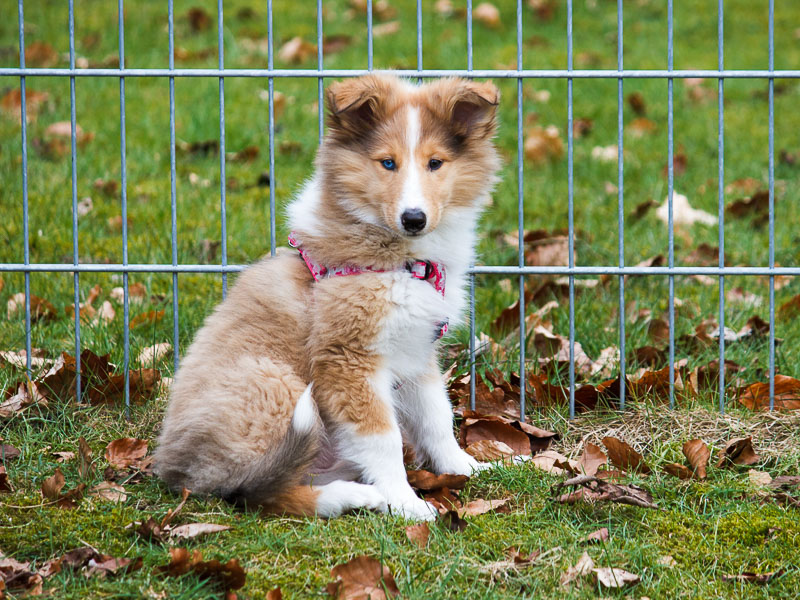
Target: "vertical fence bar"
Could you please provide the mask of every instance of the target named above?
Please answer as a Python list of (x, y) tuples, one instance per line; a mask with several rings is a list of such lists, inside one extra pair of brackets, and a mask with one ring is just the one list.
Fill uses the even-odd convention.
[(372, 4), (372, 0), (367, 0), (367, 40), (368, 44), (367, 67), (370, 72), (373, 68), (373, 23)]
[[(475, 411), (476, 393), (476, 374), (475, 351), (476, 318), (475, 315), (475, 274), (471, 272), (470, 277), (470, 340), (469, 344), (470, 362), (470, 409)], [(473, 66), (473, 46), (472, 23), (472, 0), (467, 0), (467, 70), (472, 72)]]
[[(175, 112), (175, 81), (174, 76), (170, 75), (169, 80), (170, 159), (170, 187), (171, 209), (171, 255), (173, 267), (177, 265), (178, 257), (177, 232), (177, 201), (176, 178), (176, 135)], [(173, 309), (173, 354), (174, 372), (177, 373), (179, 362), (179, 306), (178, 273), (174, 271), (172, 275)], [(168, 62), (170, 70), (174, 70), (174, 13), (173, 0), (168, 0), (168, 41), (169, 53)]]
[[(73, 264), (77, 267), (79, 263), (78, 232), (77, 179), (77, 149), (76, 140), (77, 134), (75, 77), (70, 75), (70, 104), (71, 144), (71, 176), (72, 210)], [(75, 310), (74, 319), (75, 331), (74, 335), (76, 368), (76, 402), (81, 404), (81, 356), (80, 303), (80, 288), (79, 273), (76, 269), (73, 273), (73, 298)], [(69, 0), (68, 8), (69, 12), (69, 60), (71, 69), (75, 69), (74, 18), (74, 0)]]
[[(269, 76), (268, 83), (268, 113), (269, 157), (269, 195), (270, 217), (270, 253), (273, 257), (276, 252), (276, 208), (275, 190), (276, 186), (274, 140), (275, 136), (274, 99), (274, 78)], [(271, 71), (274, 67), (273, 9), (272, 0), (268, 0), (268, 67)]]
[[(125, 78), (123, 74), (125, 69), (124, 42), (124, 0), (118, 0), (118, 21), (119, 63), (120, 72), (119, 83), (120, 105), (120, 150), (121, 172), (121, 196), (123, 265), (128, 265), (127, 181), (126, 156), (126, 121), (125, 98)], [(125, 386), (124, 395), (126, 420), (130, 418), (130, 375), (129, 371), (130, 345), (129, 324), (130, 320), (129, 307), (129, 275), (126, 270), (123, 274), (123, 363)]]
[[(523, 160), (523, 81), (521, 77), (517, 79), (517, 149), (518, 153), (517, 162), (518, 196), (518, 264), (521, 268), (525, 265), (524, 242), (524, 229)], [(519, 360), (520, 382), (520, 421), (525, 421), (526, 387), (526, 328), (525, 315), (526, 311), (525, 292), (525, 276), (519, 275), (519, 283), (520, 353)], [(522, 54), (522, 38), (523, 34), (522, 13), (522, 0), (517, 0), (517, 69), (521, 71), (523, 67)]]
[[(417, 0), (416, 6), (417, 42), (417, 70), (422, 72), (423, 66), (423, 57), (422, 34), (422, 0)], [(418, 77), (418, 83), (422, 83), (422, 78)]]
[[(26, 94), (26, 78), (23, 74), (20, 79), (21, 142), (22, 150), (23, 214), (23, 259), (26, 266), (30, 264), (29, 232), (28, 203), (28, 179), (27, 156), (27, 117)], [(27, 270), (24, 275), (25, 313), (26, 372), (29, 379), (31, 376), (31, 307), (30, 274)], [(18, 0), (19, 51), (20, 55), (20, 68), (25, 69), (24, 13), (23, 8), (23, 0)]]
[[(774, 180), (774, 77), (770, 77), (768, 82), (769, 88), (769, 211), (769, 269), (775, 269), (775, 254), (774, 243), (775, 233)], [(770, 411), (774, 411), (775, 379), (775, 298), (774, 275), (769, 276), (769, 321), (770, 325), (769, 338), (769, 401)], [(774, 71), (774, 0), (769, 0), (769, 72)]]
[[(317, 0), (317, 37), (318, 67), (319, 71), (323, 71), (324, 65), (323, 50), (324, 41), (323, 34), (323, 13), (322, 0)], [(324, 133), (324, 108), (323, 93), (324, 89), (323, 76), (318, 77), (318, 120), (319, 142), (321, 143)]]
[[(674, 268), (674, 225), (673, 220), (674, 156), (673, 91), (674, 80), (671, 76), (668, 80), (668, 217), (668, 265), (670, 269)], [(668, 318), (669, 322), (669, 366), (669, 398), (670, 408), (674, 408), (675, 404), (674, 392), (675, 388), (674, 357), (675, 348), (674, 275), (670, 274), (668, 278), (669, 294)], [(673, 0), (668, 0), (668, 43), (667, 54), (668, 70), (673, 71)]]
[[(223, 267), (227, 266), (227, 235), (226, 202), (226, 155), (225, 116), (225, 101), (224, 76), (219, 76), (219, 149), (220, 171), (220, 200), (221, 222), (221, 263)], [(224, 70), (224, 40), (223, 17), (223, 0), (218, 0), (218, 66), (220, 70)], [(227, 293), (227, 273), (223, 271), (222, 276), (222, 297), (225, 298)]]
[[(719, 266), (724, 268), (724, 79), (719, 76), (718, 81), (718, 220)], [(725, 289), (724, 274), (720, 274), (719, 279), (719, 404), (721, 414), (725, 412), (725, 338), (724, 333), (725, 317), (724, 313), (725, 301), (724, 293)], [(724, 64), (723, 0), (718, 0), (718, 69), (722, 71)]]
[[(567, 102), (568, 106), (567, 127), (568, 155), (568, 268), (574, 268), (574, 196), (573, 173), (573, 77), (567, 77)], [(569, 278), (569, 419), (575, 418), (575, 372), (574, 355), (575, 333), (575, 302), (574, 275), (570, 273)], [(567, 0), (567, 70), (571, 71), (573, 67), (573, 37), (572, 0)]]
[[(618, 258), (619, 266), (623, 267), (625, 263), (624, 248), (624, 169), (623, 146), (623, 78), (619, 76), (618, 81)], [(619, 335), (620, 355), (619, 366), (620, 388), (620, 410), (625, 410), (627, 381), (626, 370), (626, 349), (625, 344), (626, 340), (625, 325), (625, 276), (619, 275)], [(623, 31), (622, 0), (617, 0), (617, 67), (619, 71), (623, 71)]]

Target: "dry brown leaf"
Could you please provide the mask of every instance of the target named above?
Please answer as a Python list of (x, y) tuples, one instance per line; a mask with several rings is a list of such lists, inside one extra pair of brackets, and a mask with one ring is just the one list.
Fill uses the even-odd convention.
[[(687, 155), (682, 151), (674, 153), (672, 162), (673, 168), (673, 174), (677, 177), (683, 175), (686, 171), (688, 164), (688, 160)], [(664, 177), (668, 177), (669, 163), (666, 163), (662, 170)]]
[(753, 214), (757, 215), (767, 213), (769, 206), (769, 192), (766, 190), (761, 190), (754, 193), (750, 197), (739, 199), (727, 205), (725, 209), (727, 214), (732, 217), (739, 218)]
[(718, 453), (719, 458), (716, 466), (719, 468), (734, 465), (753, 465), (760, 461), (761, 457), (756, 454), (752, 444), (752, 437), (731, 440), (725, 445), (727, 446)]
[(647, 111), (646, 107), (646, 103), (644, 97), (642, 93), (638, 91), (627, 94), (626, 100), (628, 104), (634, 112), (638, 115), (645, 115)]
[(506, 420), (499, 417), (484, 417), (480, 418), (465, 418), (461, 425), (462, 444), (468, 446), (473, 443), (484, 440), (492, 440), (502, 442), (510, 447), (515, 455), (531, 455), (531, 449), (528, 436), (523, 432), (515, 428)]
[(172, 348), (171, 343), (165, 342), (143, 348), (139, 354), (137, 359), (140, 365), (154, 365), (168, 355)]
[[(673, 221), (674, 225), (685, 225), (690, 226), (698, 223), (708, 225), (717, 225), (717, 217), (704, 211), (695, 209), (690, 205), (687, 197), (674, 191), (673, 196)], [(668, 198), (666, 198), (663, 204), (657, 209), (656, 214), (659, 219), (664, 223), (668, 223)]]
[(246, 579), (246, 574), (237, 559), (231, 559), (224, 564), (217, 560), (203, 561), (201, 553), (196, 550), (190, 555), (188, 550), (184, 548), (170, 548), (170, 563), (155, 570), (169, 576), (178, 576), (183, 575), (191, 571), (200, 579), (210, 579), (216, 581), (226, 590), (235, 590), (243, 587)]
[(453, 489), (460, 489), (464, 487), (469, 479), (467, 475), (449, 474), (437, 474), (424, 470), (407, 470), (407, 474), (409, 485), (416, 489), (424, 491), (430, 491), (445, 487)]
[[(397, 15), (397, 10), (386, 0), (376, 0), (372, 2), (373, 16), (379, 20), (385, 20), (393, 18)], [(367, 0), (350, 0), (350, 6), (355, 10), (363, 14), (366, 14), (368, 7)]]
[(26, 66), (31, 67), (36, 67), (47, 68), (52, 67), (58, 63), (58, 55), (54, 49), (49, 43), (40, 41), (35, 41), (25, 47), (25, 58)]
[(706, 471), (710, 455), (710, 451), (704, 442), (699, 439), (693, 439), (683, 444), (682, 450), (693, 470), (694, 475), (697, 479), (704, 480), (708, 476)]
[[(4, 363), (22, 369), (27, 369), (27, 351), (23, 349), (19, 351), (0, 351), (0, 364)], [(48, 368), (52, 365), (54, 361), (46, 357), (47, 355), (46, 351), (36, 348), (32, 348), (30, 357), (31, 367), (35, 369), (47, 367)]]
[[(774, 407), (778, 410), (800, 410), (800, 380), (787, 376), (776, 374), (774, 388)], [(759, 382), (748, 385), (745, 389), (740, 389), (737, 401), (752, 410), (769, 410), (770, 404), (769, 382)]]
[(608, 451), (609, 460), (616, 466), (626, 471), (638, 471), (644, 475), (651, 473), (650, 469), (645, 463), (642, 455), (635, 451), (630, 445), (623, 441), (613, 437), (604, 437), (602, 442)]
[(626, 127), (626, 131), (630, 133), (635, 138), (640, 138), (653, 133), (657, 130), (657, 124), (653, 121), (645, 117), (638, 117), (630, 122)]
[(267, 592), (266, 600), (281, 600), (283, 599), (281, 587), (277, 587)]
[(526, 159), (535, 165), (541, 164), (549, 160), (558, 160), (563, 156), (564, 150), (564, 145), (558, 128), (554, 125), (550, 125), (545, 128), (539, 126), (535, 126), (527, 132), (524, 144), (524, 154)]
[(506, 558), (503, 560), (495, 561), (481, 566), (481, 571), (489, 572), (493, 579), (498, 579), (499, 576), (509, 570), (516, 570), (522, 567), (530, 566), (540, 555), (541, 551), (534, 551), (529, 554), (520, 553), (517, 548), (512, 546), (506, 549), (504, 554)]
[(772, 482), (772, 478), (770, 474), (766, 472), (760, 471), (751, 468), (748, 472), (748, 477), (751, 483), (756, 486), (768, 486)]
[(490, 28), (498, 28), (501, 24), (501, 18), (499, 9), (494, 5), (488, 2), (483, 2), (473, 9), (473, 19), (478, 22)]
[(669, 463), (664, 465), (663, 470), (668, 473), (683, 480), (687, 480), (692, 479), (694, 474), (693, 471), (686, 466), (681, 464), (675, 463)]
[(354, 558), (346, 563), (335, 566), (331, 571), (331, 575), (335, 580), (327, 585), (328, 594), (338, 599), (345, 600), (385, 600), (399, 595), (399, 590), (389, 568), (376, 559), (362, 555)]
[[(41, 320), (50, 320), (58, 317), (55, 307), (48, 301), (32, 294), (30, 296), (30, 314), (32, 323)], [(25, 294), (21, 292), (13, 295), (7, 302), (7, 317), (9, 320), (19, 315), (24, 314), (25, 306)]]
[(191, 7), (187, 13), (187, 19), (193, 32), (199, 32), (209, 30), (212, 24), (212, 17), (207, 11), (200, 7)]
[(6, 597), (4, 592), (8, 591), (15, 595), (18, 592), (26, 595), (33, 596), (42, 594), (42, 576), (39, 574), (30, 570), (30, 563), (17, 561), (16, 559), (5, 557), (0, 551), (0, 597)]
[(598, 446), (590, 442), (586, 442), (580, 459), (578, 460), (576, 474), (595, 475), (601, 466), (607, 464), (608, 459), (602, 449)]
[(43, 408), (47, 408), (48, 404), (47, 400), (43, 394), (39, 383), (28, 380), (19, 384), (16, 393), (6, 400), (0, 403), (0, 418), (9, 418), (18, 414), (25, 409), (35, 404)]
[(191, 492), (188, 488), (182, 488), (181, 499), (178, 505), (174, 508), (168, 511), (160, 523), (160, 526), (162, 529), (167, 527), (176, 516), (180, 513), (186, 502)]
[(113, 441), (107, 445), (105, 452), (105, 457), (111, 466), (118, 468), (126, 468), (132, 465), (144, 457), (147, 453), (147, 440), (132, 438), (122, 438)]
[(778, 315), (783, 319), (792, 319), (800, 315), (800, 294), (797, 294), (778, 308)]
[(585, 577), (591, 574), (595, 564), (587, 552), (584, 552), (575, 565), (568, 568), (568, 570), (561, 575), (560, 582), (562, 586), (569, 587), (572, 582), (579, 578)]
[(640, 581), (639, 576), (618, 568), (605, 567), (593, 569), (598, 582), (605, 588), (620, 588), (636, 584)]
[(462, 509), (458, 510), (459, 517), (481, 515), (491, 511), (503, 512), (507, 512), (507, 503), (511, 500), (510, 496), (505, 498), (493, 500), (478, 499), (468, 502)]
[(722, 577), (723, 581), (734, 582), (732, 583), (741, 582), (754, 583), (763, 585), (768, 583), (775, 578), (783, 575), (784, 571), (782, 569), (778, 571), (759, 574), (751, 572), (745, 572), (734, 575), (723, 574)]
[(489, 462), (499, 460), (503, 461), (514, 456), (514, 450), (506, 444), (496, 440), (481, 440), (468, 445), (464, 450), (478, 461)]
[(577, 118), (573, 120), (573, 139), (580, 139), (585, 137), (589, 135), (594, 127), (594, 123), (592, 119), (586, 118)]
[(93, 473), (93, 453), (91, 449), (83, 436), (80, 436), (78, 442), (78, 449), (79, 463), (78, 468), (79, 474), (82, 479), (89, 479)]
[(378, 24), (373, 26), (373, 37), (383, 37), (394, 34), (400, 31), (401, 27), (400, 21), (389, 21), (389, 22)]
[(58, 466), (53, 475), (47, 478), (42, 482), (41, 491), (44, 498), (48, 500), (58, 500), (60, 496), (61, 491), (65, 485), (65, 478), (61, 470)]
[(4, 462), (14, 460), (20, 456), (20, 450), (12, 445), (6, 444), (0, 444), (0, 462)]
[(608, 529), (604, 527), (589, 534), (581, 540), (582, 543), (593, 544), (599, 543), (603, 543), (607, 541), (609, 537), (609, 533)]
[(129, 573), (139, 569), (143, 566), (143, 560), (140, 556), (134, 559), (124, 558), (117, 558), (103, 554), (99, 554), (94, 558), (92, 558), (87, 562), (84, 576), (88, 578), (95, 576), (102, 578), (108, 576), (119, 574)]
[(559, 496), (555, 501), (569, 504), (584, 500), (590, 502), (598, 502), (607, 501), (646, 508), (658, 508), (652, 501), (650, 493), (643, 489), (633, 485), (621, 485), (593, 476), (579, 475), (554, 485), (551, 489), (556, 492), (566, 487), (580, 487), (577, 491)]
[(13, 492), (13, 487), (9, 479), (5, 466), (0, 464), (0, 493), (8, 493)]
[(113, 502), (124, 502), (128, 499), (123, 486), (112, 482), (105, 481), (93, 487), (88, 491), (88, 495), (97, 497), (97, 498)]
[(59, 463), (67, 462), (75, 458), (75, 453), (70, 451), (61, 451), (57, 452), (52, 452), (51, 454), (56, 457), (56, 462)]
[(436, 0), (434, 5), (434, 9), (439, 16), (445, 17), (449, 17), (453, 15), (455, 11), (451, 0)]
[[(43, 106), (50, 101), (50, 95), (46, 92), (40, 92), (27, 88), (25, 101), (26, 109), (26, 120), (28, 123), (35, 122)], [(19, 122), (21, 118), (21, 109), (22, 101), (21, 90), (18, 88), (7, 91), (0, 101), (0, 109), (9, 117)]]
[(568, 472), (574, 472), (578, 467), (576, 461), (571, 461), (565, 456), (553, 450), (545, 450), (534, 455), (528, 462), (528, 463), (541, 470), (554, 475), (562, 475)]
[(169, 533), (170, 537), (188, 539), (229, 530), (232, 528), (225, 525), (209, 523), (189, 523), (172, 528)]
[(156, 311), (149, 311), (138, 315), (130, 320), (129, 328), (132, 329), (147, 324), (153, 324), (159, 321), (164, 317), (165, 311), (164, 309)]
[(430, 534), (429, 524), (424, 522), (415, 525), (407, 526), (405, 530), (407, 538), (419, 548), (423, 548), (427, 546)]
[(278, 59), (286, 63), (295, 64), (303, 63), (317, 55), (317, 49), (316, 45), (303, 39), (302, 37), (296, 36), (284, 44), (278, 51)]

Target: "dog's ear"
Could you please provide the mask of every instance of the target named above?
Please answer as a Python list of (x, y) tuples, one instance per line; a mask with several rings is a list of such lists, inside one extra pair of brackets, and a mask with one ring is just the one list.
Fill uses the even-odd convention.
[(353, 138), (361, 138), (371, 130), (385, 112), (388, 99), (391, 97), (391, 83), (385, 78), (370, 75), (362, 77), (332, 83), (326, 91), (327, 125), (333, 134)]
[(458, 136), (480, 138), (492, 137), (497, 127), (496, 114), (500, 96), (500, 92), (492, 82), (478, 82), (460, 79), (446, 80), (443, 97), (453, 129)]

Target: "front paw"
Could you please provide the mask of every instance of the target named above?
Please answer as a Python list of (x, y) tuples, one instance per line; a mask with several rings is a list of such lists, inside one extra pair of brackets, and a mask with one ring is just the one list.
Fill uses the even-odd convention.
[(400, 516), (408, 520), (423, 521), (429, 521), (433, 520), (438, 516), (438, 512), (434, 505), (416, 497), (401, 503), (390, 503), (389, 507), (391, 514)]

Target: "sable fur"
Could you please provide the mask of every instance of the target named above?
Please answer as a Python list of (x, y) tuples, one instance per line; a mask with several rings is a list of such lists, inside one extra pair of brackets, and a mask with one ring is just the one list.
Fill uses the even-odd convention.
[[(452, 415), (441, 411), (446, 398), (436, 364), (435, 324), (448, 319), (457, 324), (463, 311), (466, 268), (472, 258), (475, 220), (494, 182), (499, 161), (491, 140), (496, 128), (497, 89), (491, 84), (448, 79), (417, 87), (387, 75), (372, 75), (331, 84), (326, 93), (328, 130), (316, 158), (316, 175), (289, 208), (290, 222), (305, 250), (324, 266), (359, 265), (388, 271), (314, 280), (297, 251), (284, 250), (247, 268), (195, 337), (177, 372), (155, 456), (156, 473), (173, 489), (216, 494), (236, 504), (298, 514), (312, 514), (323, 506), (331, 515), (353, 507), (411, 506), (406, 516), (419, 517), (419, 508), (405, 481), (397, 483), (402, 500), (386, 497), (388, 488), (359, 460), (371, 452), (357, 445), (372, 439), (397, 453), (398, 429), (416, 428), (409, 438), (436, 468), (466, 471), (478, 465), (450, 442), (444, 451), (419, 431), (424, 389), (437, 398), (436, 436), (452, 436)], [(448, 269), (448, 291), (443, 299), (428, 283), (413, 280), (401, 267), (414, 259), (441, 261)], [(410, 172), (429, 218), (424, 235), (412, 236), (403, 231), (398, 215), (409, 199)], [(303, 431), (291, 424), (296, 404), (309, 383), (319, 418)], [(397, 157), (397, 172), (387, 171), (379, 162), (386, 156)], [(326, 488), (319, 483), (355, 480), (378, 486), (337, 485)], [(445, 161), (437, 171), (424, 168), (431, 157)], [(409, 137), (416, 126), (418, 135), (409, 154)], [(335, 504), (349, 493), (356, 499)]]

